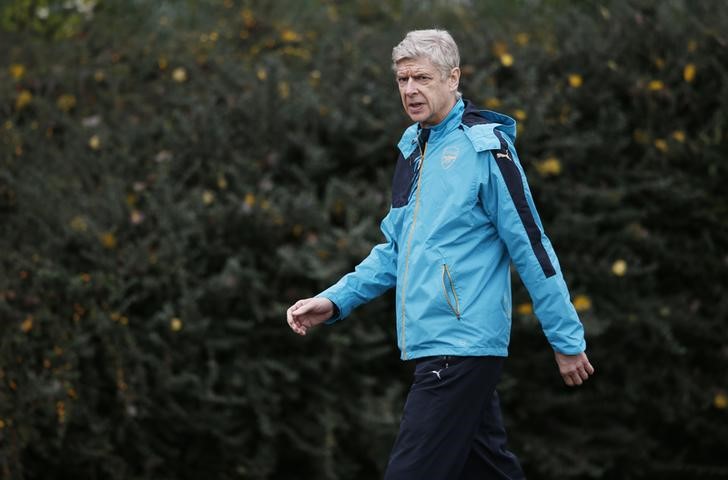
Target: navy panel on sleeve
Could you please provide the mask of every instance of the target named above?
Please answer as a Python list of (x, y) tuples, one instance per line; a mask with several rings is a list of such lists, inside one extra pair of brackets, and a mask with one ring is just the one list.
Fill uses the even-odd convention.
[(527, 201), (520, 171), (512, 159), (507, 144), (499, 131), (493, 130), (501, 143), (501, 149), (492, 152), (506, 184), (507, 188), (516, 207), (519, 216), (526, 230), (531, 246), (538, 261), (546, 277), (554, 276), (556, 272), (545, 249), (541, 240), (542, 234), (535, 220), (533, 213), (530, 208)]

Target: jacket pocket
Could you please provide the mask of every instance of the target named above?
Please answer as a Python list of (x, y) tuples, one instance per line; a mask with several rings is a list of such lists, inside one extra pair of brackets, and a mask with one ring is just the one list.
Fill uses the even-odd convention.
[(459, 320), (461, 317), (460, 302), (455, 288), (455, 284), (449, 268), (447, 264), (443, 263), (442, 274), (442, 280), (443, 292), (446, 301), (451, 310)]

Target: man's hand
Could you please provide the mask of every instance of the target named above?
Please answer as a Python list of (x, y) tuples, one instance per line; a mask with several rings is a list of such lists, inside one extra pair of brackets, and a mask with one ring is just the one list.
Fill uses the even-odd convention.
[(308, 329), (322, 323), (330, 318), (334, 312), (334, 304), (329, 300), (322, 297), (317, 297), (299, 300), (287, 310), (287, 322), (293, 331), (301, 335), (306, 335)]
[(561, 375), (566, 385), (571, 386), (581, 385), (585, 381), (594, 373), (594, 369), (584, 352), (574, 355), (566, 355), (555, 351), (555, 358)]

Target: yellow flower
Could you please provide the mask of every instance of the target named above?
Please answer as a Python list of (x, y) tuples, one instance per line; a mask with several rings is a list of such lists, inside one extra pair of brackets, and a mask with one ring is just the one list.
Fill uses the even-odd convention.
[(514, 59), (512, 55), (508, 53), (503, 53), (500, 57), (500, 61), (503, 66), (508, 67), (512, 66), (514, 62)]
[(654, 60), (655, 66), (659, 69), (663, 69), (665, 65), (665, 60), (659, 57), (656, 57)]
[(681, 143), (685, 142), (686, 138), (685, 132), (680, 130), (679, 130), (672, 132), (672, 138), (677, 141)]
[(635, 129), (633, 133), (633, 139), (638, 143), (643, 144), (647, 143), (648, 139), (648, 135), (647, 134), (644, 130), (640, 129)]
[(56, 404), (56, 409), (59, 423), (64, 423), (65, 421), (66, 414), (65, 407), (65, 403), (62, 401), (57, 401)]
[(71, 229), (77, 232), (85, 232), (87, 229), (87, 224), (85, 220), (82, 216), (78, 216), (73, 217), (71, 221), (69, 222)]
[(205, 190), (202, 195), (202, 200), (204, 205), (208, 205), (212, 204), (215, 200), (215, 196), (213, 192), (208, 190)]
[(520, 46), (524, 46), (529, 43), (530, 38), (529, 34), (522, 32), (516, 35), (515, 39), (516, 43)]
[(548, 158), (535, 164), (538, 173), (544, 176), (556, 175), (560, 174), (562, 170), (562, 166), (560, 162), (557, 158), (553, 157)]
[(99, 237), (99, 239), (103, 246), (108, 249), (112, 249), (116, 248), (117, 244), (117, 240), (115, 236), (112, 232), (107, 232), (102, 233)]
[(256, 199), (255, 195), (254, 194), (250, 192), (246, 194), (244, 199), (244, 203), (246, 207), (251, 208), (255, 205)]
[(648, 89), (651, 91), (659, 91), (664, 89), (664, 84), (662, 81), (658, 80), (653, 80), (648, 83)]
[(278, 83), (278, 89), (279, 97), (282, 99), (287, 99), (290, 95), (290, 87), (288, 83), (284, 81), (282, 81)]
[(130, 220), (132, 224), (137, 225), (143, 222), (144, 216), (142, 212), (136, 209), (131, 212), (130, 216)]
[(715, 395), (713, 403), (714, 403), (715, 408), (720, 409), (726, 409), (728, 406), (728, 396), (725, 392), (721, 391)]
[(531, 303), (522, 303), (517, 306), (516, 311), (519, 315), (524, 316), (530, 315), (533, 314), (533, 308)]
[(259, 68), (256, 73), (257, 78), (261, 81), (265, 81), (267, 77), (267, 71), (263, 68)]
[(57, 101), (57, 105), (60, 110), (67, 112), (74, 108), (76, 105), (76, 99), (74, 95), (69, 94), (65, 94), (58, 97)]
[(241, 17), (243, 21), (244, 26), (248, 29), (252, 28), (255, 24), (256, 23), (254, 15), (251, 9), (247, 8), (244, 8), (241, 12)]
[(4, 429), (5, 425), (5, 423), (1, 418), (0, 420), (0, 430)]
[(21, 330), (25, 333), (27, 333), (31, 331), (33, 327), (33, 317), (29, 314), (23, 321), (21, 324)]
[(94, 76), (95, 81), (100, 83), (101, 82), (106, 79), (104, 71), (99, 69), (95, 71)]
[(281, 39), (285, 42), (289, 43), (294, 42), (298, 42), (301, 40), (301, 36), (296, 32), (294, 30), (288, 29), (284, 29), (281, 33)]
[(187, 73), (185, 69), (181, 67), (179, 67), (174, 69), (172, 76), (173, 80), (179, 83), (184, 83), (187, 79)]
[(573, 88), (579, 88), (583, 83), (583, 79), (581, 75), (577, 74), (569, 74), (568, 79), (569, 85)]
[(10, 75), (16, 80), (20, 79), (24, 76), (25, 72), (25, 67), (21, 64), (11, 64), (9, 68)]
[(527, 115), (525, 111), (520, 109), (517, 109), (513, 111), (513, 113), (514, 117), (519, 121), (524, 121), (527, 119)]
[(183, 324), (180, 318), (175, 317), (170, 320), (170, 329), (175, 332), (182, 330)]
[(224, 175), (225, 174), (219, 174), (217, 180), (217, 186), (222, 190), (223, 190), (227, 189), (228, 185), (228, 183)]
[(627, 271), (627, 265), (626, 261), (622, 259), (617, 259), (613, 264), (611, 269), (613, 274), (616, 276), (620, 276), (620, 277), (625, 275)]
[(501, 102), (498, 98), (494, 97), (490, 97), (486, 99), (485, 104), (486, 107), (491, 109), (500, 107), (501, 103)]
[(654, 144), (655, 148), (663, 153), (667, 153), (669, 149), (667, 141), (663, 139), (659, 138), (654, 140)]
[(314, 87), (318, 85), (320, 81), (321, 77), (321, 72), (318, 70), (314, 70), (310, 72), (309, 77), (309, 83)]
[(591, 300), (588, 296), (580, 294), (574, 297), (573, 302), (574, 307), (577, 312), (582, 312), (586, 311), (590, 309), (592, 305)]
[(91, 149), (95, 150), (99, 149), (101, 145), (101, 141), (99, 136), (98, 135), (94, 135), (89, 139), (88, 144), (88, 145)]
[(684, 67), (683, 73), (683, 77), (686, 82), (690, 83), (694, 80), (696, 73), (696, 67), (694, 64), (690, 63)]
[(494, 55), (499, 57), (505, 54), (507, 54), (507, 44), (503, 42), (495, 42), (492, 47), (492, 51)]
[(31, 102), (33, 97), (31, 92), (25, 89), (19, 93), (15, 104), (16, 110), (20, 110), (25, 107)]
[(160, 70), (165, 70), (168, 66), (168, 61), (166, 57), (162, 56), (161, 55), (158, 59), (158, 66)]

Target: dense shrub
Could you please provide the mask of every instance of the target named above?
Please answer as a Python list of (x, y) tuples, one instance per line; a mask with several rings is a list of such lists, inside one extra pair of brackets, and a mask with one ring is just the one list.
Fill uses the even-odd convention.
[(519, 119), (518, 147), (547, 230), (555, 246), (588, 334), (589, 353), (598, 374), (578, 391), (564, 389), (521, 282), (514, 278), (515, 301), (511, 356), (500, 390), (513, 447), (531, 478), (728, 478), (728, 328), (727, 269), (728, 203), (723, 189), (728, 177), (728, 13), (708, 1), (398, 1), (164, 2), (13, 0), (0, 6), (0, 114), (0, 441), (0, 470), (9, 479), (69, 478), (154, 479), (174, 478), (365, 479), (381, 477), (408, 387), (410, 367), (397, 359), (391, 294), (360, 309), (347, 321), (300, 340), (285, 327), (284, 312), (291, 301), (314, 294), (351, 269), (380, 238), (378, 221), (387, 209), (396, 142), (406, 123), (390, 74), (390, 50), (408, 29), (433, 26), (449, 28), (461, 46), (464, 97)]

